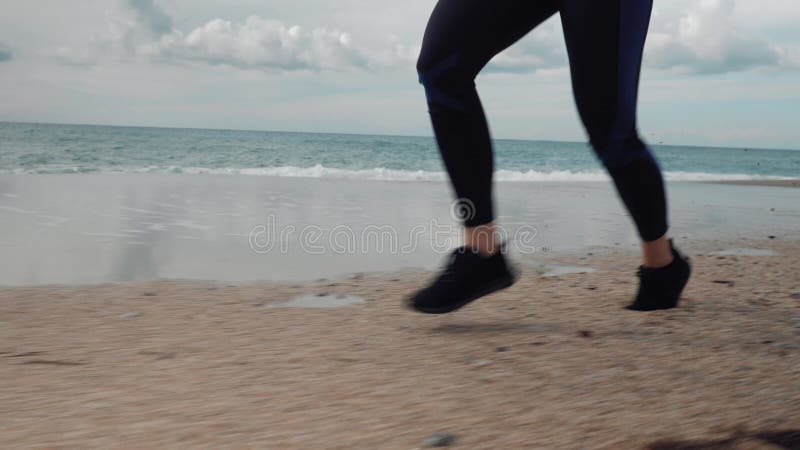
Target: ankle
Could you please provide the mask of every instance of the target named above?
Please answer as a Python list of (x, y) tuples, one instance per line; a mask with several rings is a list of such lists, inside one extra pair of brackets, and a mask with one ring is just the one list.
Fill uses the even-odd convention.
[(491, 256), (498, 252), (500, 245), (497, 241), (497, 237), (495, 232), (494, 221), (489, 223), (472, 227), (464, 228), (464, 247), (465, 247), (483, 256)]
[(666, 234), (653, 241), (642, 242), (642, 253), (643, 261), (642, 265), (647, 268), (651, 268), (655, 269), (664, 267), (670, 264), (674, 260), (674, 256), (672, 250), (669, 240)]
[(643, 263), (643, 267), (652, 269), (656, 269), (666, 267), (674, 261), (674, 256), (670, 255), (668, 258), (654, 259), (645, 260)]
[(479, 255), (483, 257), (489, 257), (494, 255), (498, 253), (501, 249), (501, 243), (495, 241), (490, 242), (464, 242), (464, 248), (468, 251), (470, 251)]
[(464, 247), (482, 256), (487, 257), (494, 255), (499, 251), (501, 245), (498, 241), (496, 235), (494, 223), (465, 228), (464, 239)]

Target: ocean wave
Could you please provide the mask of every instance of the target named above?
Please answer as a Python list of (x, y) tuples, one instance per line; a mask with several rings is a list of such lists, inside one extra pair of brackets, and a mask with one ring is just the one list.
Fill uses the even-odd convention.
[[(263, 176), (301, 178), (315, 178), (386, 181), (446, 181), (446, 175), (443, 171), (402, 170), (379, 167), (367, 169), (347, 169), (327, 167), (318, 164), (310, 167), (284, 166), (256, 168), (221, 168), (157, 166), (130, 168), (47, 167), (31, 169), (0, 170), (0, 173), (29, 174), (75, 174), (94, 173), (113, 174), (136, 173), (161, 174), (180, 174), (197, 175), (201, 174)], [(500, 182), (595, 181), (609, 181), (609, 176), (602, 170), (577, 171), (563, 170), (542, 171), (532, 170), (521, 171), (517, 170), (499, 169), (495, 171), (494, 180)], [(710, 181), (799, 179), (789, 177), (743, 174), (673, 171), (666, 171), (665, 178), (671, 181)]]

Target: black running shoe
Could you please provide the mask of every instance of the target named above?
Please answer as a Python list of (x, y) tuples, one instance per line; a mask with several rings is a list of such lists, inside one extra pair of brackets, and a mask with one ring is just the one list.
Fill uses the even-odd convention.
[(407, 302), (407, 306), (417, 311), (432, 314), (441, 314), (454, 311), (481, 297), (510, 286), (514, 283), (515, 277), (503, 254), (503, 249), (491, 256), (485, 257), (464, 247), (460, 247), (452, 252), (447, 266), (432, 284), (414, 294)]
[(669, 242), (673, 257), (673, 261), (664, 267), (656, 268), (639, 267), (637, 274), (640, 280), (639, 290), (634, 302), (626, 307), (628, 310), (647, 311), (675, 308), (678, 304), (679, 298), (690, 277), (691, 269), (688, 257), (679, 253), (673, 245), (672, 238)]

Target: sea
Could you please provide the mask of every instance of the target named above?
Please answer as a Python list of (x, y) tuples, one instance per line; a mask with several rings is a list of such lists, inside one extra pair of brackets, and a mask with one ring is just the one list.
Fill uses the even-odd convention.
[[(447, 179), (433, 137), (395, 136), (268, 131), (253, 131), (14, 123), (0, 122), (0, 174), (82, 174), (91, 173), (114, 174), (139, 173), (188, 174), (233, 174), (255, 176), (410, 181), (420, 180), (437, 181)], [(798, 150), (661, 145), (651, 143), (651, 147), (662, 167), (668, 180), (691, 181), (766, 179), (794, 179), (800, 177), (800, 154)], [(495, 180), (499, 182), (573, 181), (607, 180), (606, 174), (586, 143), (498, 139), (494, 141), (495, 159)]]

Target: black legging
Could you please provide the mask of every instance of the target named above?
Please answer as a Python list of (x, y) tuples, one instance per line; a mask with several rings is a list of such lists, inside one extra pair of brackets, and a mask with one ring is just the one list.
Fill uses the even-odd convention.
[(464, 220), (464, 226), (476, 226), (493, 221), (492, 190), (493, 156), (488, 126), (474, 83), (475, 77), (493, 56), (509, 46), (556, 12), (560, 13), (569, 59), (574, 97), (593, 149), (610, 174), (644, 241), (652, 241), (664, 235), (667, 229), (667, 210), (662, 176), (658, 163), (638, 135), (636, 129), (636, 107), (640, 65), (652, 4), (650, 0), (438, 0), (428, 23), (417, 65), (420, 81), (424, 86), (434, 131), (441, 154), (457, 196), (472, 203), (474, 209)]

